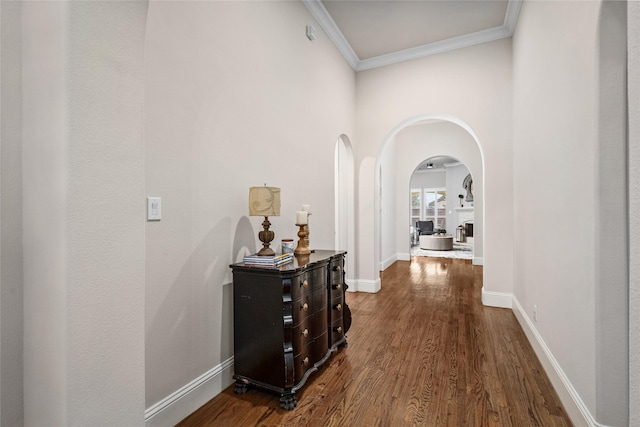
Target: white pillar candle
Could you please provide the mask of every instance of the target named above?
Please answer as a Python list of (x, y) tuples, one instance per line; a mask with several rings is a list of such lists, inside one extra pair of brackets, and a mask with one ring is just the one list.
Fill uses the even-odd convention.
[(310, 205), (308, 204), (303, 204), (302, 207), (302, 211), (309, 212), (310, 212)]
[(304, 211), (297, 211), (296, 214), (296, 224), (301, 225), (305, 225), (307, 224), (307, 220), (308, 212)]

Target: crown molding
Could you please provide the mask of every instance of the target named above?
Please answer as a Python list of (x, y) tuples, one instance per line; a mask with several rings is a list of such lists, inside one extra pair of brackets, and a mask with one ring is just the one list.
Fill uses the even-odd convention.
[(512, 37), (523, 0), (509, 0), (503, 25), (501, 26), (424, 45), (362, 60), (359, 59), (346, 39), (333, 20), (320, 0), (302, 0), (304, 4), (330, 39), (338, 49), (355, 72), (362, 71), (437, 54), (510, 37)]
[(504, 21), (503, 26), (508, 29), (509, 33), (509, 37), (513, 36), (523, 1), (524, 0), (509, 0), (508, 3)]
[(352, 69), (357, 70), (357, 66), (360, 61), (351, 46), (337, 26), (320, 0), (302, 0), (303, 4), (305, 5), (312, 15), (352, 68)]

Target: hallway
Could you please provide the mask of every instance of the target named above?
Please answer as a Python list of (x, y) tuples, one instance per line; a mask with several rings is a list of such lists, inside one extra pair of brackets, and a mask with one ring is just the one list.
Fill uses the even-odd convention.
[(378, 294), (348, 293), (347, 300), (353, 313), (353, 323), (348, 335), (349, 346), (336, 352), (321, 371), (313, 375), (297, 395), (299, 405), (292, 412), (279, 409), (278, 396), (255, 390), (239, 396), (233, 394), (233, 385), (183, 421), (179, 426), (277, 426), (281, 425), (312, 426), (567, 426), (571, 424), (542, 368), (511, 310), (481, 306), (482, 267), (473, 265), (467, 260), (419, 257), (412, 257), (411, 262), (397, 262), (382, 274), (382, 289)]

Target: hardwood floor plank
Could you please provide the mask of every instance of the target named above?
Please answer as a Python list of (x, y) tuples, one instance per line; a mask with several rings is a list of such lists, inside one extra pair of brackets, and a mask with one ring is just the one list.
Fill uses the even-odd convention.
[(235, 395), (231, 386), (181, 422), (178, 426), (367, 426), (572, 426), (570, 421), (524, 334), (511, 310), (487, 307), (481, 305), (482, 267), (472, 265), (469, 260), (415, 257), (410, 262), (398, 261), (381, 274), (382, 289), (378, 294), (348, 293), (347, 300), (352, 312), (353, 322), (348, 338), (349, 345), (335, 353), (320, 371), (312, 375), (303, 389), (297, 393), (298, 405), (292, 412), (280, 409), (277, 396), (253, 389), (242, 395)]

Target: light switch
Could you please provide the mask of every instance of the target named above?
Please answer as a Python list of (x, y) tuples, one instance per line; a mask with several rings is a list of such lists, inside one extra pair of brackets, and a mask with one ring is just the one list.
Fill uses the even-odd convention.
[(147, 220), (161, 220), (161, 197), (147, 197)]

